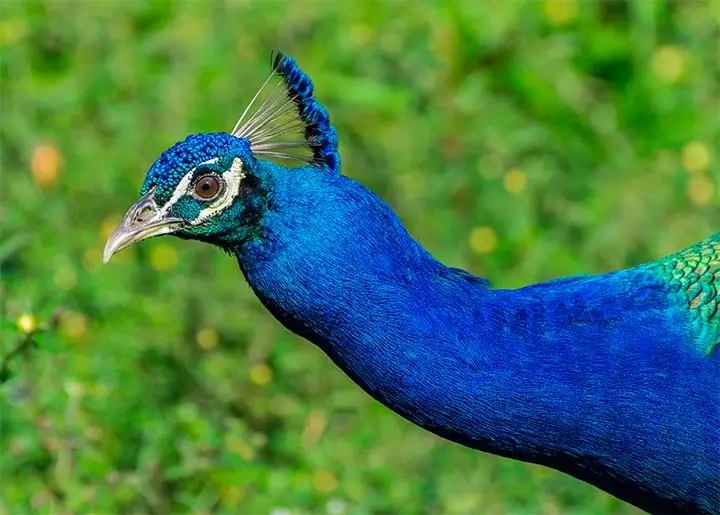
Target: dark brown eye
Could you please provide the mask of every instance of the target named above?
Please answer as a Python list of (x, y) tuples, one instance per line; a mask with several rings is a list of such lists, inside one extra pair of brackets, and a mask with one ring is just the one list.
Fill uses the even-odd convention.
[(195, 181), (194, 192), (197, 197), (203, 200), (210, 200), (216, 197), (220, 191), (222, 186), (220, 178), (215, 175), (203, 175)]

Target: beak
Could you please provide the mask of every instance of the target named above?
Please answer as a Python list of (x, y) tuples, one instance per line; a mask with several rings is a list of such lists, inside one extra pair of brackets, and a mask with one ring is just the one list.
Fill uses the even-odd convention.
[(154, 199), (154, 187), (128, 210), (121, 223), (111, 234), (106, 243), (103, 254), (103, 260), (106, 264), (114, 254), (138, 242), (151, 237), (172, 233), (182, 227), (184, 223), (183, 219), (177, 218), (168, 218), (157, 205)]

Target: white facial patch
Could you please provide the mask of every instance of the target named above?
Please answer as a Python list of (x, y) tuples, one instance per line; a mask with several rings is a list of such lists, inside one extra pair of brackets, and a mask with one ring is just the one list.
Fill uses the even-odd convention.
[(225, 184), (225, 188), (223, 194), (200, 212), (197, 218), (191, 222), (194, 225), (200, 223), (206, 219), (213, 216), (230, 206), (239, 192), (240, 185), (245, 174), (242, 170), (242, 162), (239, 158), (235, 158), (229, 170), (222, 174), (222, 178)]
[[(237, 195), (238, 195), (241, 182), (246, 175), (242, 169), (242, 162), (240, 158), (235, 158), (230, 168), (221, 175), (225, 185), (222, 195), (209, 204), (206, 208), (202, 209), (196, 218), (189, 222), (193, 225), (197, 225), (225, 209), (230, 206)], [(189, 194), (192, 187), (192, 179), (197, 166), (191, 170), (181, 179), (168, 202), (161, 209), (159, 215), (164, 216), (172, 206), (185, 196)], [(198, 165), (214, 164), (218, 162), (220, 158), (215, 158)]]

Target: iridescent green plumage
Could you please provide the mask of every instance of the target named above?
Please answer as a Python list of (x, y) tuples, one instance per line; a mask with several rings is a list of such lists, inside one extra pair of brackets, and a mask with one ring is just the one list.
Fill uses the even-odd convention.
[(720, 295), (720, 233), (716, 233), (705, 240), (648, 265), (656, 270), (668, 284), (675, 302), (681, 307), (687, 308), (695, 321), (695, 325), (699, 333), (694, 341), (703, 355), (708, 355), (717, 348), (720, 338), (720, 315), (718, 311)]

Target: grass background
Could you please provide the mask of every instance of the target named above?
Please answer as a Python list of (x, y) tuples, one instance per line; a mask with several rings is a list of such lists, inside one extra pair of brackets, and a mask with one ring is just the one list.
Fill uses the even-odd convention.
[(602, 272), (656, 258), (707, 236), (720, 226), (718, 189), (718, 1), (584, 1), (348, 2), (4, 2), (0, 30), (2, 185), (0, 189), (0, 251), (3, 383), (0, 387), (0, 513), (246, 513), (250, 514), (501, 513), (635, 513), (632, 507), (557, 472), (467, 450), (423, 432), (369, 399), (311, 345), (286, 332), (260, 307), (231, 259), (209, 246), (162, 237), (119, 254), (109, 267), (100, 263), (104, 239), (137, 195), (145, 171), (160, 152), (189, 133), (229, 129), (269, 70), (269, 50), (281, 49), (295, 57), (312, 78), (339, 131), (345, 173), (373, 188), (396, 209), (413, 234), (441, 261), (489, 277), (497, 286), (512, 287), (579, 272)]

